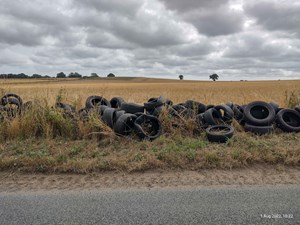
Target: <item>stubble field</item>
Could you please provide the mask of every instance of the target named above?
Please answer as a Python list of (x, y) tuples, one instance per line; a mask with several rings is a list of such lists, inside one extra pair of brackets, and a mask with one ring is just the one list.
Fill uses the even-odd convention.
[[(40, 136), (35, 135), (37, 127), (35, 123), (41, 122), (43, 118), (36, 118), (35, 111), (26, 119), (18, 118), (0, 124), (0, 170), (12, 170), (50, 172), (71, 172), (82, 173), (107, 170), (130, 171), (142, 171), (150, 169), (170, 169), (177, 168), (189, 170), (216, 168), (226, 169), (247, 167), (258, 164), (284, 165), (300, 167), (300, 133), (283, 133), (276, 129), (274, 134), (259, 136), (244, 132), (237, 122), (232, 123), (236, 130), (235, 137), (225, 144), (216, 144), (208, 143), (203, 131), (191, 131), (187, 124), (179, 128), (170, 129), (165, 122), (163, 136), (152, 142), (143, 141), (115, 136), (112, 131), (102, 125), (96, 124), (97, 131), (105, 131), (105, 135), (100, 138), (87, 135), (94, 130), (79, 123), (81, 133), (76, 140), (69, 139), (65, 132), (60, 135), (54, 135), (48, 124), (43, 123), (44, 135)], [(240, 104), (246, 104), (252, 101), (259, 100), (268, 102), (275, 101), (282, 107), (289, 107), (299, 101), (300, 85), (300, 80), (281, 81), (206, 82), (135, 78), (79, 80), (74, 79), (26, 80), (0, 80), (0, 94), (12, 92), (21, 96), (24, 101), (34, 101), (52, 107), (58, 98), (63, 102), (75, 105), (78, 109), (84, 106), (85, 100), (89, 95), (100, 95), (108, 99), (117, 96), (123, 97), (127, 102), (144, 103), (151, 97), (157, 97), (161, 95), (178, 103), (191, 99), (199, 101), (205, 104), (217, 104), (229, 102)], [(63, 131), (68, 130), (62, 127)]]

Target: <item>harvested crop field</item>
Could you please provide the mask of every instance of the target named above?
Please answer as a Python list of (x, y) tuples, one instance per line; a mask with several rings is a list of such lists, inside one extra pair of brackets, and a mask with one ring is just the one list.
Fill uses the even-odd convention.
[(56, 111), (52, 107), (57, 101), (71, 104), (78, 110), (84, 106), (87, 97), (93, 95), (100, 95), (108, 99), (117, 96), (122, 96), (127, 102), (144, 103), (150, 98), (162, 95), (171, 100), (176, 104), (190, 99), (198, 101), (206, 105), (233, 102), (240, 105), (259, 100), (267, 102), (276, 101), (280, 107), (292, 108), (300, 104), (300, 80), (285, 81), (207, 82), (152, 79), (140, 78), (118, 78), (112, 79), (77, 80), (73, 79), (28, 80), (1, 80), (0, 85), (2, 97), (5, 93), (12, 92), (18, 94), (26, 101), (33, 101), (37, 107), (22, 116), (0, 122), (0, 169), (6, 171), (69, 172), (82, 173), (111, 170), (132, 172), (153, 169), (174, 169), (195, 170), (216, 168), (221, 169), (244, 168), (259, 164), (283, 165), (300, 167), (300, 133), (286, 133), (277, 128), (271, 134), (261, 135), (244, 132), (243, 128), (236, 120), (232, 120), (232, 125), (235, 129), (235, 134), (229, 141), (223, 144), (208, 142), (204, 130), (197, 128), (194, 120), (187, 119), (176, 127), (170, 126), (170, 122), (165, 114), (160, 115), (163, 130), (162, 135), (153, 141), (141, 141), (134, 137), (119, 137), (106, 125), (98, 118), (93, 117), (86, 123), (78, 121), (75, 134), (72, 121), (63, 117), (60, 111)]
[(208, 104), (214, 104), (225, 103), (229, 101), (239, 104), (244, 104), (251, 101), (260, 100), (269, 102), (274, 101), (286, 108), (287, 102), (286, 98), (293, 92), (300, 93), (300, 80), (283, 81), (263, 81), (223, 82), (219, 81), (215, 82), (207, 81), (186, 81), (159, 79), (137, 78), (118, 78), (107, 79), (106, 78), (93, 80), (60, 79), (40, 80), (33, 79), (27, 80), (0, 80), (1, 95), (5, 92), (14, 92), (20, 95), (27, 100), (31, 100), (35, 98), (39, 99), (43, 98), (48, 100), (50, 104), (54, 104), (58, 94), (62, 92), (64, 99), (68, 102), (78, 101), (83, 105), (86, 98), (91, 95), (101, 95), (110, 100), (113, 96), (122, 96), (127, 102), (143, 103), (151, 97), (161, 95), (172, 100), (176, 103), (182, 102), (188, 99), (196, 100)]

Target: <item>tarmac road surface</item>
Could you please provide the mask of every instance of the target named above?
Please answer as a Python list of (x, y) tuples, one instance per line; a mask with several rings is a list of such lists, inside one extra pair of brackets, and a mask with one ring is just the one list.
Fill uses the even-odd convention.
[(278, 186), (220, 186), (185, 188), (128, 189), (112, 189), (89, 191), (57, 191), (0, 193), (0, 224), (6, 225), (17, 224), (34, 224), (38, 225), (49, 224), (70, 224), (74, 225), (95, 224), (176, 224), (182, 225), (187, 224), (240, 224), (300, 224), (300, 185), (280, 185)]

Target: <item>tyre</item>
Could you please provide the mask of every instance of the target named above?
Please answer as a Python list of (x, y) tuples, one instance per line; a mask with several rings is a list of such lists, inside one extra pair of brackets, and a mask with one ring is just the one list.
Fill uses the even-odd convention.
[(124, 113), (126, 114), (121, 115), (116, 122), (114, 126), (114, 130), (116, 134), (121, 135), (123, 136), (128, 135), (133, 131), (135, 126), (134, 125), (134, 121), (136, 120), (137, 116), (133, 114), (128, 113)]
[(89, 109), (93, 108), (100, 105), (105, 105), (109, 107), (111, 107), (110, 102), (106, 99), (101, 96), (89, 96), (86, 100), (86, 108)]
[(116, 122), (120, 116), (126, 113), (124, 110), (117, 110), (116, 113), (115, 119), (114, 123), (116, 123)]
[(144, 106), (133, 103), (123, 103), (120, 108), (120, 109), (125, 111), (127, 113), (136, 114), (134, 113), (140, 112), (144, 113)]
[(252, 125), (263, 126), (267, 126), (272, 124), (275, 119), (275, 111), (273, 107), (269, 104), (265, 102), (260, 101), (256, 101), (248, 104), (244, 109), (244, 118), (246, 122), (247, 123)]
[(146, 114), (142, 115), (141, 115), (135, 120), (134, 125), (135, 126), (134, 128), (137, 135), (139, 137), (142, 139), (151, 141), (159, 137), (161, 133), (161, 124), (159, 120), (155, 117), (150, 115), (144, 115)]
[(103, 113), (102, 118), (103, 122), (111, 128), (113, 129), (115, 121), (116, 114), (116, 110), (113, 108), (106, 108)]
[(8, 101), (8, 99), (17, 99), (18, 101), (18, 105), (21, 106), (22, 106), (23, 102), (21, 97), (19, 95), (12, 93), (8, 93), (4, 95), (0, 100), (0, 104), (4, 106), (7, 104), (9, 104)]
[(114, 97), (110, 100), (110, 104), (112, 108), (120, 108), (123, 103), (125, 103), (125, 100), (121, 97)]
[(214, 105), (210, 104), (206, 106), (206, 110), (211, 109), (209, 108), (214, 108), (216, 106)]
[(295, 110), (300, 113), (300, 105), (298, 106), (297, 107), (296, 105)]
[(291, 109), (282, 109), (277, 113), (276, 120), (278, 127), (282, 130), (286, 132), (300, 132), (300, 113), (295, 110)]
[(236, 105), (233, 105), (234, 118), (238, 121), (244, 120), (243, 119), (243, 107), (242, 109), (239, 105), (235, 104)]
[(159, 116), (162, 111), (164, 107), (165, 106), (160, 106), (153, 109), (149, 110), (147, 110), (147, 112), (148, 114), (156, 117), (160, 117)]
[(157, 98), (151, 98), (147, 101), (149, 102), (144, 103), (144, 106), (146, 110), (151, 110), (153, 109), (164, 105), (166, 101), (164, 97), (162, 96), (161, 96)]
[(273, 132), (274, 130), (274, 129), (273, 125), (263, 126), (256, 126), (246, 123), (245, 122), (244, 129), (246, 132), (250, 132), (256, 134), (262, 135), (265, 134), (269, 134)]
[(275, 111), (275, 115), (279, 110), (279, 105), (277, 103), (272, 101), (272, 102), (269, 103), (273, 108)]
[(55, 107), (59, 109), (63, 109), (65, 111), (70, 112), (74, 112), (75, 110), (76, 109), (72, 106), (71, 105), (59, 102), (58, 101), (55, 105)]
[(184, 104), (186, 108), (188, 108), (194, 110), (197, 114), (204, 113), (206, 110), (206, 105), (203, 104), (199, 102), (192, 100), (187, 100)]
[[(222, 116), (222, 120), (226, 123), (231, 124), (232, 122), (233, 116), (234, 118), (234, 113), (232, 109), (227, 105), (225, 104), (221, 104), (223, 105), (218, 105), (214, 107), (217, 110), (221, 113)], [(223, 115), (221, 112), (221, 111), (223, 111)]]
[(210, 142), (225, 143), (233, 136), (234, 132), (234, 128), (229, 125), (221, 124), (223, 125), (216, 125), (209, 127), (205, 130), (206, 132), (207, 138)]
[(232, 102), (228, 102), (224, 104), (228, 106), (229, 106), (232, 110), (234, 105)]
[(78, 113), (80, 119), (84, 121), (87, 121), (89, 116), (88, 110), (85, 108), (83, 108), (79, 110)]
[(204, 116), (204, 113), (203, 113), (196, 115), (196, 122), (198, 127), (201, 128), (207, 128), (207, 125), (205, 123), (203, 114)]
[(211, 125), (217, 125), (223, 123), (222, 118), (222, 116), (220, 112), (214, 108), (209, 108), (211, 109), (206, 110), (204, 114), (203, 115), (204, 120), (206, 124)]
[(166, 103), (164, 104), (171, 106), (173, 105), (173, 101), (169, 99), (166, 99)]
[(16, 98), (5, 98), (5, 105), (2, 109), (4, 112), (5, 110), (9, 118), (10, 117), (16, 117), (17, 114), (21, 112), (21, 106), (19, 100)]

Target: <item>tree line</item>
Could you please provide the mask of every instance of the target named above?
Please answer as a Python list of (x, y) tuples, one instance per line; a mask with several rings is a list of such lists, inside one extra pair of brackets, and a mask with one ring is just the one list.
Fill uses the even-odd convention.
[[(7, 73), (9, 74), (0, 74), (0, 79), (14, 79), (39, 78), (54, 78), (48, 75), (44, 75), (36, 74), (28, 75), (24, 73), (15, 74), (11, 73)], [(67, 75), (63, 72), (59, 72), (58, 74), (57, 72), (56, 78), (81, 78), (94, 77), (98, 77), (100, 76), (96, 73), (91, 73), (91, 75), (89, 76), (84, 76), (81, 74), (77, 72), (72, 72)], [(106, 76), (109, 77), (114, 77), (116, 76), (112, 73), (110, 73)]]

